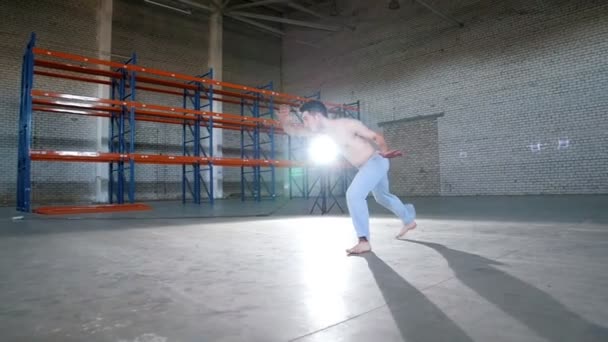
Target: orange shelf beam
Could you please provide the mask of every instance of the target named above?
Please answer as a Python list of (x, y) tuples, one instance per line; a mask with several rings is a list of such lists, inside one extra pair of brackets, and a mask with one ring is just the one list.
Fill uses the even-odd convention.
[[(34, 64), (41, 67), (106, 77), (112, 78), (121, 77), (120, 73), (110, 71), (95, 69), (49, 61), (36, 60)], [(196, 89), (196, 85), (164, 80), (156, 78), (139, 76), (137, 82), (160, 85), (160, 86), (181, 89), (188, 89), (192, 90)], [(97, 79), (91, 79), (70, 75), (49, 72), (45, 71), (35, 70), (34, 73), (39, 75), (44, 76), (75, 80), (92, 83), (105, 84), (109, 84), (111, 82)], [(214, 89), (214, 94), (250, 100), (256, 100), (255, 96), (242, 93), (232, 92), (224, 90)], [(136, 89), (179, 96), (183, 96), (183, 93), (160, 88), (136, 85)], [(333, 112), (338, 108), (343, 108), (352, 110), (356, 110), (356, 107), (333, 104), (328, 106), (328, 111)], [(220, 98), (214, 97), (213, 100), (240, 105), (240, 101), (231, 100), (224, 98)], [(274, 99), (274, 104), (287, 104), (291, 106), (298, 106), (298, 103), (291, 102), (283, 100)], [(201, 98), (209, 98), (202, 93)], [(269, 108), (265, 105), (261, 105), (262, 108)], [(269, 100), (263, 98), (263, 101), (268, 102)], [(245, 104), (251, 105), (250, 102)], [(273, 108), (278, 109), (278, 107)]]
[(41, 161), (53, 161), (76, 162), (118, 162), (127, 158), (127, 155), (122, 155), (118, 153), (83, 152), (69, 151), (38, 150), (37, 150), (30, 150), (30, 156), (32, 160)]
[(114, 204), (96, 205), (74, 206), (50, 206), (40, 207), (32, 211), (35, 213), (45, 215), (67, 215), (74, 214), (97, 213), (122, 212), (133, 211), (148, 211), (152, 209), (150, 206), (139, 203), (133, 204)]
[[(120, 78), (121, 74), (117, 72), (90, 68), (63, 63), (41, 60), (36, 60), (35, 65), (41, 67), (46, 68), (86, 74), (111, 78)], [(138, 76), (136, 81), (144, 83), (160, 85), (161, 86), (181, 89), (196, 90), (196, 85), (161, 79), (150, 77)], [(84, 80), (79, 77), (36, 70), (35, 73), (45, 76), (84, 81), (94, 83), (104, 82), (102, 84), (109, 84), (108, 81), (89, 79)], [(214, 89), (214, 94), (240, 98), (251, 100), (256, 100), (255, 96), (246, 94), (216, 89)], [(136, 86), (137, 89), (167, 93), (183, 96), (183, 92), (173, 92), (169, 90), (164, 90), (155, 88)], [(278, 100), (273, 101), (278, 104), (288, 104), (294, 106), (298, 103)], [(227, 101), (223, 99), (213, 98), (215, 100), (240, 104), (240, 101)], [(207, 98), (203, 94), (202, 97)]]
[[(304, 102), (310, 100), (300, 96), (268, 90), (260, 89), (233, 83), (203, 78), (199, 78), (187, 75), (134, 65), (121, 63), (67, 53), (38, 48), (34, 48), (33, 51), (36, 55), (75, 61), (82, 63), (107, 66), (117, 68), (174, 79), (191, 82), (195, 82), (234, 89), (236, 89), (247, 92), (252, 92), (283, 99)], [(357, 108), (346, 106), (340, 104), (328, 102), (323, 102), (329, 107), (350, 109), (353, 110)], [(162, 81), (160, 78), (154, 82)]]
[[(41, 67), (91, 75), (113, 78), (121, 77), (120, 73), (109, 71), (89, 68), (54, 62), (35, 60), (36, 65)], [(35, 70), (34, 73), (38, 75), (50, 77), (75, 80), (84, 82), (111, 85), (110, 81), (51, 72), (40, 70)], [(154, 78), (140, 76), (137, 78), (138, 82), (152, 84), (180, 89), (196, 90), (196, 85), (162, 80)], [(137, 85), (135, 89), (180, 96), (183, 96), (183, 92), (174, 91), (160, 88)], [(251, 100), (256, 100), (255, 96), (222, 90), (214, 89), (214, 94)], [(240, 101), (214, 97), (212, 100), (241, 105)], [(275, 100), (275, 104), (288, 104), (293, 106), (297, 103)], [(208, 98), (206, 95), (202, 94), (201, 98)], [(268, 108), (268, 106), (261, 105), (264, 108)], [(252, 103), (245, 103), (250, 105)]]
[[(108, 106), (100, 106), (93, 103), (73, 102), (58, 100), (51, 100), (43, 98), (35, 98), (31, 101), (34, 105), (33, 110), (38, 111), (101, 117), (110, 118), (109, 114), (102, 112), (120, 112), (120, 108), (117, 106), (112, 107)], [(135, 120), (141, 121), (162, 123), (175, 124), (181, 125), (185, 122), (194, 123), (194, 117), (191, 115), (184, 115), (173, 112), (169, 113), (137, 109), (135, 111)], [(239, 130), (243, 127), (246, 129), (254, 129), (258, 124), (239, 120), (234, 120), (234, 116), (230, 121), (222, 118), (213, 120), (213, 127), (232, 130)], [(273, 126), (276, 134), (286, 134), (281, 127)], [(210, 117), (201, 117), (202, 121), (201, 126), (206, 126), (206, 123), (210, 121)], [(271, 127), (263, 126), (260, 129), (264, 132), (269, 132)], [(247, 118), (249, 117), (235, 116), (239, 118)]]
[[(110, 111), (120, 111), (113, 107), (106, 107), (101, 111), (92, 110), (92, 108), (83, 106), (49, 106), (46, 102), (38, 101), (34, 101), (35, 104), (40, 104), (32, 106), (34, 111), (38, 111), (52, 113), (57, 113), (95, 117), (109, 118), (112, 116), (106, 112)], [(160, 123), (166, 124), (181, 125), (187, 122), (191, 124), (194, 122), (191, 117), (186, 117), (186, 120), (176, 119), (151, 117), (143, 115), (139, 115), (137, 111), (136, 112), (135, 119), (138, 121)], [(236, 131), (240, 131), (242, 127), (247, 130), (252, 130), (255, 126), (255, 124), (234, 124), (230, 122), (224, 122), (224, 120), (214, 120), (214, 127), (217, 128)], [(275, 127), (275, 134), (286, 134), (283, 130)], [(203, 118), (200, 126), (206, 127), (207, 119)], [(259, 129), (264, 132), (268, 132), (271, 130), (263, 127)]]
[(46, 150), (31, 150), (30, 155), (33, 161), (77, 162), (115, 162), (132, 160), (139, 164), (162, 164), (166, 165), (203, 164), (209, 164), (225, 166), (260, 166), (291, 167), (306, 166), (305, 162), (281, 160), (246, 159), (215, 157), (211, 158), (207, 157), (180, 156), (166, 155), (140, 154), (126, 154), (95, 152), (62, 151)]
[[(57, 73), (50, 72), (38, 70), (34, 70), (34, 74), (42, 76), (50, 77), (73, 80), (83, 82), (108, 85), (111, 85), (111, 82), (99, 79), (89, 78)], [(183, 96), (183, 92), (168, 90), (154, 87), (142, 86), (136, 86), (136, 89), (139, 90), (147, 91), (171, 95), (179, 96)], [(240, 105), (242, 103), (239, 101), (222, 98), (213, 97), (212, 100), (222, 102)], [(217, 89), (213, 92), (219, 95), (223, 95)], [(201, 98), (207, 99), (209, 97), (201, 94)], [(252, 105), (250, 102), (244, 102), (248, 105)], [(264, 108), (268, 108), (268, 106), (260, 106)], [(275, 109), (279, 109), (276, 106)]]
[[(112, 100), (86, 96), (65, 94), (40, 90), (32, 90), (31, 93), (39, 105), (43, 102), (47, 104), (62, 106), (92, 106), (100, 104), (119, 106), (125, 106), (134, 107), (141, 114), (182, 119), (192, 119), (199, 116), (209, 120), (223, 120), (227, 123), (242, 125), (249, 125), (258, 123), (264, 126), (270, 127), (281, 128), (280, 122), (276, 120), (261, 118), (248, 117), (234, 114), (218, 113), (206, 111), (200, 111), (178, 107), (172, 107), (149, 104), (139, 102)], [(39, 97), (46, 98), (62, 99), (53, 101), (38, 99)], [(192, 116), (183, 116), (187, 114), (192, 114)], [(81, 101), (79, 102), (69, 102), (71, 101)]]

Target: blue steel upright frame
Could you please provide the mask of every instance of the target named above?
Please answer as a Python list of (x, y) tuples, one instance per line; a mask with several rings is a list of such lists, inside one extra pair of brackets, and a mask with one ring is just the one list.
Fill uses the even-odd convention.
[[(208, 120), (202, 120), (200, 115), (193, 115), (191, 120), (185, 120), (182, 126), (183, 130), (183, 156), (209, 157), (213, 157), (213, 118), (211, 115)], [(210, 205), (214, 203), (213, 174), (213, 166), (210, 161), (203, 169), (199, 163), (182, 166), (182, 202), (186, 203), (190, 194), (193, 203), (197, 204), (201, 204), (201, 191), (203, 187)], [(188, 109), (190, 105), (194, 110), (200, 111), (203, 110), (213, 112), (213, 86), (205, 86), (200, 82), (192, 81), (187, 84), (196, 86), (194, 90), (184, 89), (183, 104), (183, 108)], [(206, 73), (195, 77), (199, 78), (208, 78), (213, 79), (213, 69)], [(205, 104), (201, 104), (201, 97), (206, 98)], [(203, 143), (206, 139), (208, 144), (207, 150)]]
[[(135, 147), (135, 110), (134, 106), (120, 105), (120, 112), (111, 112), (111, 117), (109, 131), (108, 148), (111, 153), (130, 154), (134, 153)], [(127, 194), (129, 203), (134, 203), (135, 199), (135, 162), (130, 158), (128, 162), (122, 161), (109, 163), (109, 180), (108, 184), (109, 202), (121, 204), (125, 203), (125, 191)], [(120, 68), (116, 71), (121, 74), (121, 78), (112, 80), (111, 100), (136, 101), (136, 72), (126, 70), (126, 68)], [(131, 58), (123, 63), (133, 65), (137, 65), (137, 57), (134, 52)], [(129, 164), (125, 168), (125, 163)]]
[(31, 90), (33, 89), (34, 59), (33, 49), (35, 46), (36, 36), (33, 32), (23, 57), (20, 99), (20, 108), (18, 134), (19, 134), (17, 190), (17, 210), (27, 212), (31, 211), (31, 161), (30, 152), (32, 140), (32, 126), (33, 120), (32, 99)]
[[(272, 165), (266, 166), (262, 166), (258, 165), (249, 167), (241, 166), (241, 200), (244, 201), (248, 199), (259, 201), (266, 199), (274, 200), (276, 197), (276, 166)], [(254, 128), (242, 126), (240, 131), (241, 151), (241, 159), (256, 159), (275, 160), (276, 153), (275, 138), (275, 130), (274, 126), (267, 128), (262, 126), (259, 121)], [(252, 103), (246, 102), (245, 99), (241, 99), (241, 115), (246, 117), (248, 113), (255, 118), (261, 118), (274, 119), (274, 100), (272, 95), (268, 96), (258, 93), (251, 93), (246, 93), (255, 97)], [(268, 84), (258, 87), (260, 89), (273, 90), (273, 82), (269, 82)], [(264, 174), (270, 174), (270, 180), (264, 178)]]

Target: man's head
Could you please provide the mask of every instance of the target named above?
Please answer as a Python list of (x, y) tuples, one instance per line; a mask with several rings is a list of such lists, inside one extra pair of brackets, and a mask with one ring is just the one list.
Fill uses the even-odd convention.
[(313, 131), (317, 131), (321, 130), (323, 122), (328, 117), (327, 110), (325, 106), (322, 102), (318, 101), (309, 101), (301, 106), (300, 109), (305, 126)]

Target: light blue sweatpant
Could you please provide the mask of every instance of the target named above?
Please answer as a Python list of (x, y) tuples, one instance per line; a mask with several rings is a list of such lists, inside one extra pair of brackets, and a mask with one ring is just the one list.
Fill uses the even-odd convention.
[(405, 225), (414, 221), (416, 215), (414, 206), (411, 204), (405, 204), (397, 197), (389, 192), (388, 172), (390, 163), (388, 159), (383, 157), (378, 154), (374, 154), (364, 165), (360, 167), (346, 193), (347, 206), (355, 229), (358, 237), (370, 238), (369, 225), (369, 212), (366, 198), (371, 191), (376, 201), (376, 202), (383, 206), (399, 217)]

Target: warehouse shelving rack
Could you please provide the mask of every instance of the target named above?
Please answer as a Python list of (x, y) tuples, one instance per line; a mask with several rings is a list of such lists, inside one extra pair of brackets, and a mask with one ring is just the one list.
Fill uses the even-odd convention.
[[(134, 152), (134, 140), (135, 128), (134, 109), (124, 105), (120, 107), (120, 111), (110, 111), (110, 129), (108, 141), (108, 149), (110, 153), (114, 153), (125, 154)], [(135, 194), (135, 166), (133, 160), (128, 161), (109, 162), (109, 181), (108, 183), (109, 203), (125, 203), (125, 193), (127, 191), (128, 201), (133, 203)], [(112, 79), (111, 100), (128, 101), (132, 102), (136, 100), (135, 78), (135, 74), (121, 68), (114, 71), (120, 76)], [(134, 53), (131, 58), (123, 63), (137, 65), (137, 57)], [(125, 167), (125, 162), (129, 165)]]
[[(83, 56), (35, 47), (36, 35), (32, 34), (23, 57), (18, 134), (19, 139), (18, 156), (17, 207), (19, 211), (30, 212), (32, 208), (31, 162), (52, 162), (107, 163), (109, 172), (109, 205), (101, 205), (98, 211), (110, 211), (128, 203), (134, 206), (136, 199), (136, 168), (138, 164), (182, 165), (182, 200), (201, 204), (203, 195), (212, 203), (214, 196), (212, 184), (212, 167), (219, 166), (273, 170), (269, 181), (272, 197), (276, 180), (274, 174), (276, 168), (306, 166), (305, 160), (276, 160), (272, 145), (269, 153), (263, 153), (259, 145), (254, 146), (259, 152), (251, 158), (235, 158), (213, 157), (213, 128), (225, 129), (270, 136), (273, 145), (276, 134), (284, 134), (279, 123), (273, 116), (274, 105), (284, 104), (298, 106), (309, 99), (305, 97), (274, 91), (271, 86), (258, 88), (233, 83), (214, 80), (212, 70), (203, 75), (193, 76), (139, 66), (135, 54), (127, 61), (119, 62)], [(32, 130), (33, 114), (51, 113), (106, 118), (110, 120), (108, 151), (65, 151), (32, 149)], [(139, 121), (182, 126), (183, 140), (183, 155), (170, 155), (139, 153), (136, 148), (135, 133), (136, 126)], [(108, 98), (99, 98), (36, 88), (34, 75), (41, 77), (107, 85), (113, 90)], [(183, 107), (174, 107), (138, 102), (136, 97), (142, 92), (151, 92), (183, 97)], [(219, 101), (251, 107), (257, 106), (258, 115), (248, 116), (213, 112), (213, 101)], [(70, 212), (69, 208), (58, 209), (51, 207), (46, 211)], [(343, 108), (342, 105), (325, 103), (330, 106)]]
[[(241, 200), (244, 201), (248, 199), (259, 201), (266, 199), (274, 200), (277, 196), (276, 191), (276, 168), (272, 165), (265, 167), (261, 165), (256, 165), (249, 167), (241, 166)], [(258, 123), (252, 130), (245, 127), (241, 128), (240, 142), (241, 154), (241, 159), (267, 159), (274, 160), (276, 155), (275, 127), (265, 127)], [(249, 115), (255, 118), (266, 118), (270, 120), (274, 120), (274, 97), (258, 93), (254, 93), (248, 92), (247, 94), (255, 97), (252, 103), (247, 103), (243, 98), (241, 101), (241, 115), (244, 117)], [(273, 82), (269, 82), (268, 84), (257, 87), (259, 89), (273, 90)]]
[[(213, 157), (213, 120), (212, 116), (208, 121), (202, 121), (201, 115), (193, 115), (193, 119), (189, 121), (184, 121), (182, 126), (183, 146), (183, 156), (208, 157)], [(207, 199), (212, 205), (214, 200), (213, 177), (213, 164), (207, 161), (202, 169), (200, 163), (182, 165), (182, 202), (186, 203), (191, 195), (193, 203), (200, 204), (203, 187)], [(213, 86), (206, 86), (198, 81), (189, 81), (187, 85), (194, 85), (195, 89), (184, 89), (183, 105), (184, 110), (190, 107), (196, 111), (207, 110), (213, 113)], [(195, 77), (199, 78), (208, 78), (213, 79), (213, 71), (212, 69), (206, 73)], [(205, 100), (203, 105), (201, 98)]]

